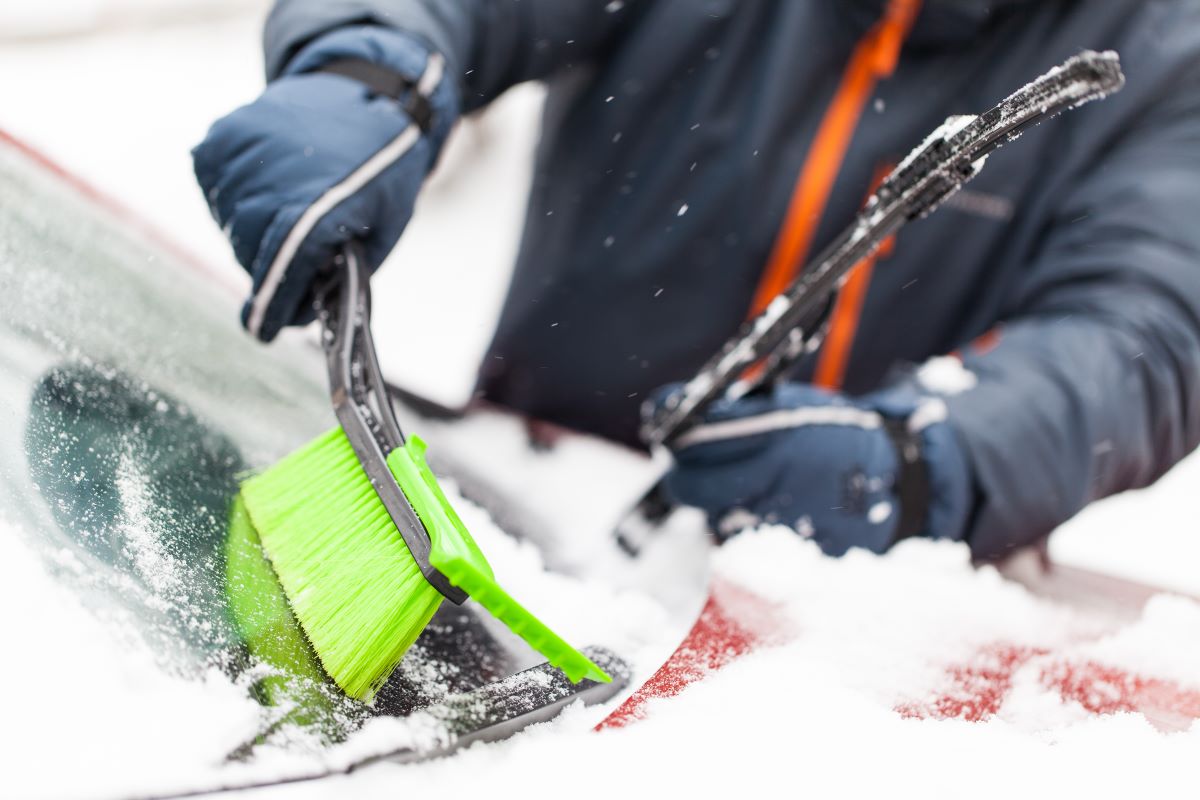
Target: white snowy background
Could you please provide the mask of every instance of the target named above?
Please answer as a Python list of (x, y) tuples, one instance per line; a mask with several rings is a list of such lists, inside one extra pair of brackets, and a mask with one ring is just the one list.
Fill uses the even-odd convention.
[[(637, 795), (674, 784), (696, 796), (739, 795), (752, 788), (780, 793), (1011, 796), (1016, 792), (1194, 797), (1199, 733), (1163, 735), (1134, 715), (1094, 719), (1019, 682), (1003, 714), (986, 724), (902, 721), (891, 709), (907, 691), (919, 692), (934, 665), (952, 661), (979, 643), (1003, 639), (1065, 647), (1079, 638), (1079, 626), (987, 571), (970, 570), (964, 549), (915, 543), (886, 558), (823, 559), (794, 538), (768, 531), (719, 554), (714, 568), (753, 583), (784, 604), (805, 634), (798, 642), (749, 659), (706, 682), (666, 719), (621, 733), (584, 739), (596, 713), (575, 709), (561, 722), (499, 747), (478, 747), (453, 760), (417, 768), (381, 767), (350, 779), (273, 793), (268, 796), (393, 796), (408, 792), (485, 796), (549, 794), (560, 781), (581, 794)], [(193, 184), (189, 152), (214, 119), (254, 97), (262, 83), (258, 38), (265, 4), (257, 0), (46, 0), (0, 4), (0, 124), (132, 209), (220, 270), (231, 286), (247, 285)], [(0, 509), (0, 605), (6, 608), (0, 678), (8, 690), (0, 736), (0, 796), (114, 796), (201, 775), (242, 732), (254, 709), (218, 676), (206, 684), (186, 684), (157, 674), (149, 657), (119, 645), (47, 577), (6, 529)], [(465, 396), (499, 308), (521, 221), (541, 93), (536, 87), (519, 87), (482, 118), (463, 125), (400, 248), (378, 278), (377, 329), (390, 375), (451, 405)], [(1200, 594), (1200, 538), (1196, 520), (1200, 457), (1192, 457), (1153, 488), (1094, 505), (1052, 539), (1053, 557)], [(533, 594), (553, 589), (560, 614), (577, 613), (580, 634), (643, 644), (638, 653), (662, 655), (664, 626), (677, 636), (677, 623), (655, 599), (584, 584), (570, 587), (540, 576), (535, 558), (485, 530), (510, 572), (526, 579)], [(1112, 660), (1184, 681), (1200, 674), (1200, 609), (1178, 601), (1162, 601), (1140, 622), (1097, 645)], [(627, 631), (610, 630), (621, 613), (642, 618)], [(32, 597), (41, 609), (36, 620), (18, 611)], [(608, 615), (586, 611), (597, 603), (613, 604)]]

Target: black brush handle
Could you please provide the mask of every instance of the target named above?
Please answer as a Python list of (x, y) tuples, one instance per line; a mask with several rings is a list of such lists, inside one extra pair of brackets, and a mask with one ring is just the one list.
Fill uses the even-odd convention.
[(446, 598), (458, 605), (468, 597), (429, 562), (431, 545), (429, 534), (387, 465), (387, 457), (394, 450), (404, 446), (405, 440), (396, 418), (378, 360), (370, 327), (371, 296), (369, 283), (370, 275), (359, 243), (353, 241), (345, 245), (330, 281), (318, 292), (315, 307), (322, 326), (322, 343), (326, 356), (332, 402), (335, 414), (363, 469), (427, 582)]

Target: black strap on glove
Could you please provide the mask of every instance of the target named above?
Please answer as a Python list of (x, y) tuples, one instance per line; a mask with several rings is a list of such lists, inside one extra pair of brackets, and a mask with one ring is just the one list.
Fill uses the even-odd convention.
[(418, 91), (418, 82), (370, 61), (354, 58), (333, 60), (325, 64), (315, 71), (334, 74), (355, 80), (367, 86), (373, 93), (398, 101), (424, 134), (428, 133), (433, 121), (433, 111), (429, 99)]
[(920, 432), (911, 431), (907, 419), (896, 419), (884, 417), (884, 427), (895, 449), (899, 464), (895, 489), (899, 504), (899, 519), (894, 542), (914, 537), (922, 533), (925, 526), (931, 490), (928, 467), (923, 456), (923, 446)]

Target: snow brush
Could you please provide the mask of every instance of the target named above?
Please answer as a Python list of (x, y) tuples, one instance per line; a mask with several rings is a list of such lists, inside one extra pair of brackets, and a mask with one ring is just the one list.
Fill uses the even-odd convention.
[(369, 276), (358, 244), (349, 244), (340, 255), (333, 280), (320, 289), (315, 303), (328, 367), (333, 407), (340, 425), (243, 483), (241, 494), (246, 511), (295, 616), (326, 674), (350, 697), (369, 702), (446, 599), (460, 605), (470, 596), (571, 679), (610, 682), (604, 671), (543, 624), (497, 584), (492, 569), (442, 491), (424, 458), (426, 446), (417, 436), (405, 438), (394, 415), (369, 328), (370, 303)]

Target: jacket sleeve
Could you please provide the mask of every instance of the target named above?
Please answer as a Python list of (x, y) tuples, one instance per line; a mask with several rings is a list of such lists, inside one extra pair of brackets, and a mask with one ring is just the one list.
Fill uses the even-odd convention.
[(975, 388), (948, 400), (950, 418), (968, 452), (976, 480), (977, 506), (967, 536), (976, 555), (990, 560), (1044, 536), (1095, 499), (1150, 484), (1200, 444), (1200, 64), (1194, 59), (1159, 86), (1147, 106), (1129, 115), (1065, 194), (1034, 255), (993, 349), (966, 348), (963, 363), (978, 377)]
[(268, 81), (278, 76), (290, 57), (312, 38), (338, 27), (355, 24), (376, 24), (390, 26), (424, 39), (447, 58), (452, 74), (458, 77), (465, 110), (472, 110), (486, 104), (510, 87), (523, 81), (547, 78), (560, 71), (576, 68), (596, 58), (648, 0), (613, 2), (606, 0), (275, 0), (264, 30), (265, 63)]

